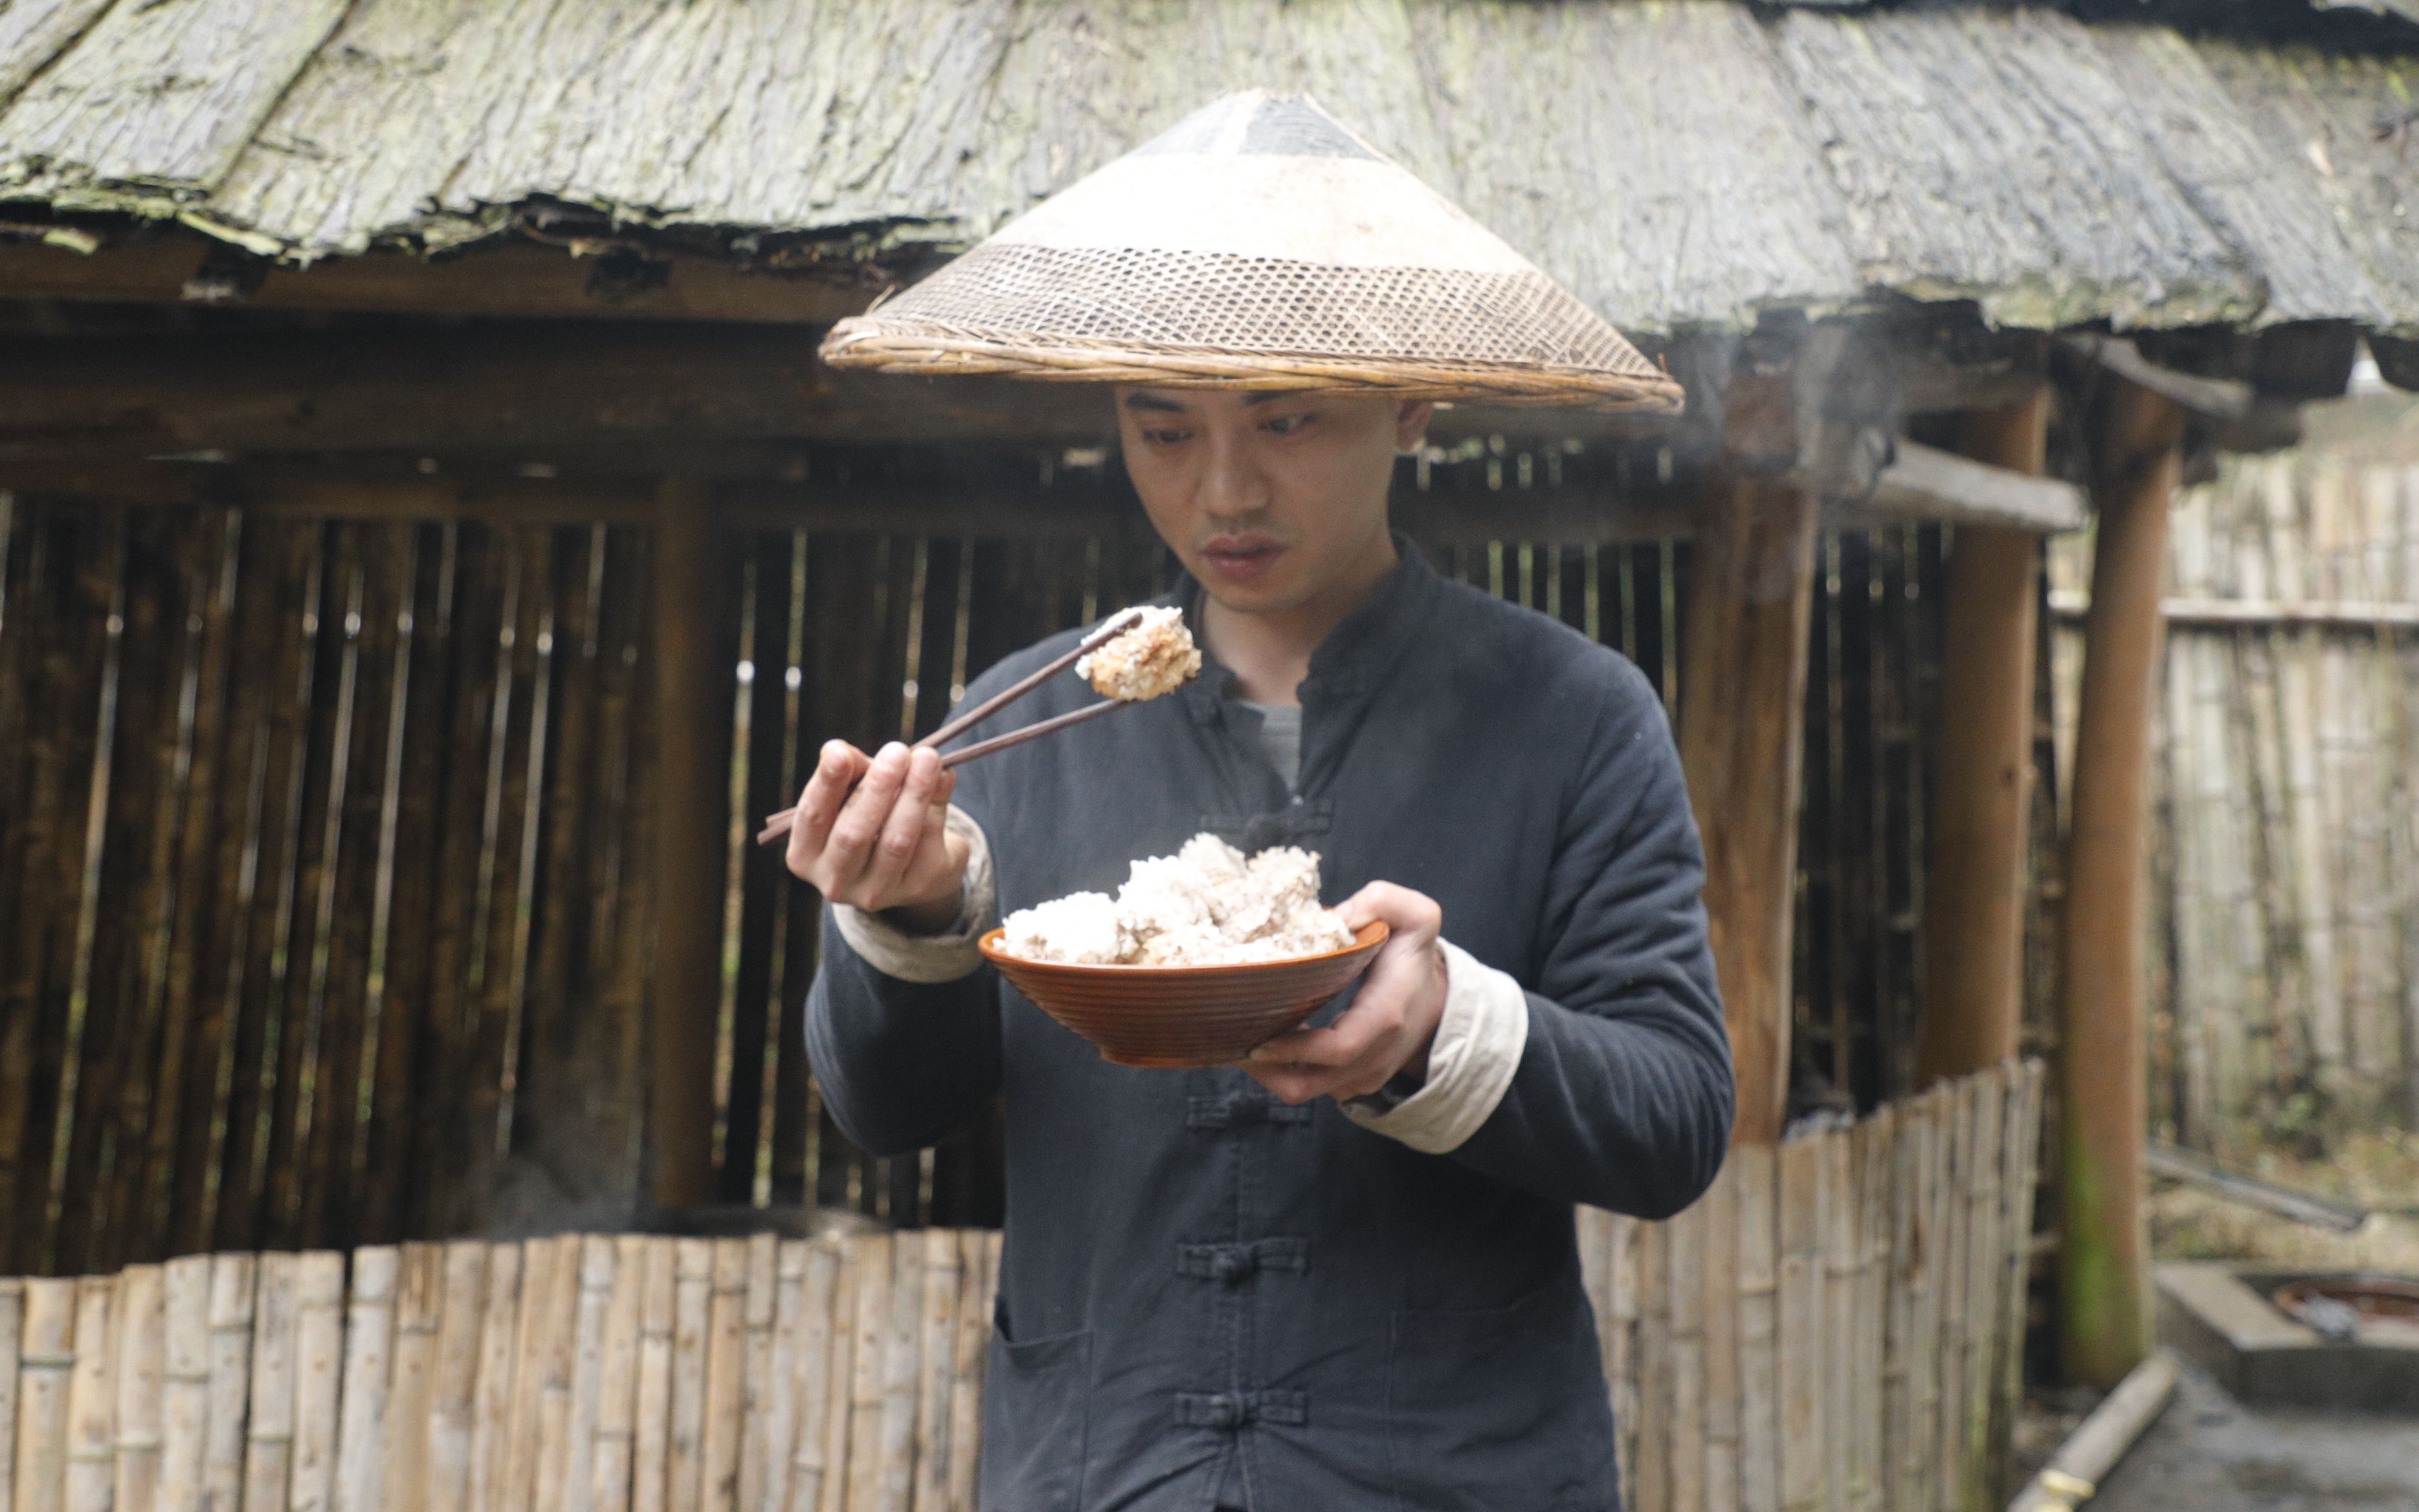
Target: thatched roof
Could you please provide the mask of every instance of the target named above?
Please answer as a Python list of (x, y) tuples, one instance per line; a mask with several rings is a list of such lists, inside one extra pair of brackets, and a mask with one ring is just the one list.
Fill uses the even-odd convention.
[(530, 202), (565, 203), (750, 256), (777, 244), (909, 260), (963, 245), (1225, 88), (1307, 89), (1624, 328), (1741, 324), (1774, 303), (1834, 309), (1882, 293), (1979, 300), (1988, 319), (2021, 326), (2248, 324), (2326, 317), (2419, 334), (2419, 61), (1995, 6), (1754, 10), (1730, 0), (1301, 0), (1280, 8), (1248, 0), (21, 0), (0, 5), (0, 196), (24, 215), (175, 217), (263, 254), (306, 261), (394, 244), (435, 252), (495, 234)]

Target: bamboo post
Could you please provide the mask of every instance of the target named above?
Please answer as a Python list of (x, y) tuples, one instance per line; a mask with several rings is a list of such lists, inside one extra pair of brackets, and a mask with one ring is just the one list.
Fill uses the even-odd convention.
[(531, 1512), (536, 1478), (534, 1462), (546, 1381), (544, 1340), (547, 1307), (553, 1288), (557, 1254), (551, 1239), (531, 1239), (520, 1244), (519, 1286), (512, 1348), (512, 1365), (499, 1434), (503, 1467), (494, 1489), (496, 1512)]
[[(847, 1489), (850, 1439), (853, 1418), (856, 1323), (859, 1309), (858, 1276), (863, 1263), (860, 1244), (846, 1238), (835, 1242), (837, 1251), (829, 1361), (825, 1373), (827, 1397), (825, 1443), (821, 1464), (822, 1475), (813, 1512), (844, 1512), (848, 1505)], [(803, 1504), (797, 1512), (808, 1512)]]
[(890, 1303), (892, 1235), (873, 1233), (855, 1240), (858, 1259), (850, 1405), (849, 1455), (845, 1481), (847, 1512), (881, 1512), (884, 1404)]
[(418, 1242), (403, 1245), (397, 1285), (391, 1377), (382, 1429), (382, 1505), (402, 1512), (428, 1505), (430, 1422), (446, 1273), (444, 1248), (433, 1243)]
[(1632, 1473), (1633, 1502), (1639, 1512), (1671, 1512), (1672, 1498), (1670, 1424), (1672, 1410), (1668, 1225), (1641, 1224), (1639, 1232), (1639, 1319), (1636, 1335), (1638, 1358), (1636, 1366), (1638, 1416)]
[(1933, 1365), (1920, 1348), (1917, 1331), (1931, 1239), (1921, 1205), (1936, 1096), (1926, 1095), (1906, 1101), (1895, 1109), (1890, 1184), (1887, 1307), (1883, 1389), (1883, 1481), (1885, 1504), (1893, 1507), (1920, 1507), (1918, 1416), (1918, 1371), (1929, 1372)]
[(949, 1409), (953, 1381), (961, 1282), (960, 1249), (954, 1230), (935, 1227), (924, 1232), (922, 1329), (915, 1445), (913, 1512), (948, 1512), (948, 1477), (951, 1457), (958, 1447), (953, 1438)]
[(946, 1504), (952, 1512), (973, 1512), (980, 1443), (980, 1396), (992, 1329), (995, 1286), (996, 1236), (978, 1229), (959, 1233), (961, 1289), (952, 1361), (949, 1409), (952, 1453), (948, 1468)]
[(212, 1512), (232, 1512), (241, 1504), (246, 1450), (246, 1407), (254, 1346), (258, 1263), (254, 1255), (223, 1252), (212, 1257), (207, 1319), (207, 1422), (202, 1466), (204, 1504)]
[(333, 1504), (339, 1436), (339, 1393), (345, 1352), (346, 1256), (339, 1251), (312, 1251), (298, 1257), (295, 1283), (290, 1458), (286, 1474), (288, 1512), (324, 1512)]
[(672, 1411), (678, 1283), (675, 1240), (653, 1237), (645, 1242), (644, 1274), (641, 1297), (634, 1428), (631, 1457), (631, 1512), (663, 1512), (668, 1504), (670, 1437)]
[(2149, 717), (2163, 635), (2160, 603), (2169, 504), (2180, 476), (2182, 411), (2174, 402), (2119, 378), (2115, 384), (2093, 461), (2093, 491), (2099, 514), (2070, 821), (2061, 1026), (2061, 1344), (2067, 1372), (2075, 1380), (2111, 1386), (2146, 1355), (2150, 1336), (2145, 1183), (2146, 1052), (2142, 977)]
[(759, 1464), (759, 1499), (748, 1504), (748, 1512), (786, 1512), (788, 1480), (795, 1456), (799, 1376), (801, 1309), (804, 1304), (809, 1243), (801, 1239), (779, 1242), (776, 1264), (777, 1282), (772, 1339), (767, 1374), (763, 1440), (750, 1447), (749, 1454)]
[(14, 1476), (22, 1343), (23, 1284), (18, 1277), (0, 1278), (0, 1512), (14, 1512)]
[(1836, 1512), (1848, 1512), (1854, 1497), (1854, 1441), (1861, 1427), (1857, 1415), (1855, 1273), (1857, 1260), (1857, 1192), (1851, 1130), (1833, 1130), (1819, 1136), (1824, 1205), (1819, 1214), (1819, 1285), (1821, 1288), (1822, 1392), (1826, 1415), (1823, 1461), (1828, 1505)]
[(908, 1507), (912, 1502), (923, 1327), (925, 1246), (922, 1235), (906, 1231), (893, 1238), (890, 1315), (884, 1343), (879, 1506), (888, 1512)]
[[(1921, 942), (1926, 988), (1918, 1039), (1918, 1082), (1971, 1073), (2016, 1054), (2021, 1012), (2040, 538), (2029, 531), (1977, 523), (1957, 525), (1949, 578), (1941, 682), (1941, 731)], [(2045, 386), (2023, 404), (1963, 416), (1960, 451), (1977, 459), (2036, 476), (2044, 470), (2049, 397)]]
[(1935, 1237), (1934, 1294), (1939, 1305), (1932, 1367), (1938, 1376), (1938, 1394), (1930, 1449), (1934, 1512), (1958, 1512), (1961, 1483), (1958, 1472), (1964, 1444), (1966, 1328), (1969, 1314), (1967, 1248), (1971, 1239), (1964, 1191), (1974, 1173), (1974, 1102), (1971, 1079), (1960, 1079), (1943, 1085), (1945, 1122), (1933, 1201), (1932, 1232)]
[(115, 1320), (118, 1337), (118, 1356), (114, 1367), (116, 1458), (113, 1508), (117, 1512), (152, 1512), (157, 1503), (162, 1437), (162, 1404), (165, 1360), (165, 1277), (162, 1265), (140, 1264), (127, 1267), (120, 1278), (120, 1308)]
[(244, 1454), (242, 1505), (250, 1512), (258, 1509), (281, 1512), (287, 1506), (296, 1399), (300, 1256), (269, 1253), (260, 1257), (256, 1267), (252, 1355), (250, 1364)]
[(2005, 1076), (1995, 1069), (1972, 1076), (1974, 1138), (1964, 1178), (1967, 1274), (1963, 1326), (1966, 1343), (1963, 1383), (1964, 1413), (1958, 1464), (1962, 1507), (1986, 1504), (1992, 1412), (1996, 1381), (1995, 1345), (2004, 1314), (1998, 1290), (2005, 1279), (2000, 1227), (2004, 1165)]
[(1826, 1423), (1822, 1353), (1824, 1296), (1822, 1271), (1822, 1237), (1828, 1193), (1821, 1136), (1794, 1139), (1780, 1146), (1778, 1156), (1778, 1295), (1779, 1481), (1783, 1508), (1793, 1512), (1829, 1505), (1824, 1445)]
[(1887, 1365), (1888, 1299), (1887, 1273), (1893, 1192), (1892, 1174), (1897, 1125), (1894, 1107), (1885, 1105), (1856, 1126), (1853, 1135), (1857, 1201), (1854, 1356), (1855, 1367), (1850, 1506), (1853, 1512), (1882, 1512), (1887, 1505), (1883, 1459), (1884, 1384)]
[(578, 1284), (573, 1338), (561, 1504), (566, 1512), (590, 1512), (594, 1504), (599, 1430), (603, 1398), (607, 1320), (615, 1289), (617, 1250), (612, 1237), (590, 1234), (580, 1240)]
[(205, 1499), (204, 1464), (209, 1424), (212, 1257), (198, 1254), (168, 1261), (163, 1273), (164, 1334), (160, 1411), (161, 1431), (157, 1504), (164, 1512), (199, 1512)]
[(692, 479), (667, 478), (658, 490), (653, 553), (655, 735), (654, 772), (655, 940), (648, 1133), (655, 1202), (666, 1210), (701, 1204), (712, 1197), (713, 1030), (719, 1011), (727, 819), (730, 659), (717, 656), (714, 538), (705, 490)]
[(2007, 1211), (2001, 1264), (2005, 1269), (2001, 1299), (2002, 1311), (1991, 1445), (1992, 1460), (1987, 1487), (1993, 1504), (2003, 1504), (2010, 1493), (2014, 1422), (2023, 1406), (2026, 1331), (2042, 1071), (2040, 1061), (2028, 1060), (2016, 1067), (2009, 1079), (2009, 1122), (2004, 1152), (2003, 1201)]
[[(581, 1237), (565, 1234), (553, 1241), (555, 1255), (550, 1285), (545, 1296), (541, 1356), (543, 1386), (540, 1396), (532, 1507), (538, 1512), (561, 1512), (568, 1473), (573, 1362), (581, 1289)], [(584, 1487), (589, 1477), (589, 1466), (581, 1465), (579, 1477)]]
[(766, 1512), (819, 1512), (827, 1465), (835, 1298), (840, 1257), (837, 1247), (824, 1240), (805, 1242), (799, 1293), (793, 1367), (795, 1413), (791, 1458), (782, 1500)]
[(1742, 1490), (1740, 1461), (1741, 1426), (1740, 1327), (1744, 1300), (1740, 1288), (1739, 1180), (1736, 1169), (1727, 1164), (1698, 1205), (1703, 1226), (1701, 1283), (1703, 1321), (1703, 1505), (1707, 1512), (1739, 1512)]
[(1790, 968), (1803, 724), (1816, 523), (1815, 500), (1782, 481), (1747, 471), (1795, 459), (1795, 408), (1789, 375), (1756, 373), (1736, 379), (1729, 392), (1725, 442), (1731, 460), (1709, 469), (1697, 503), (1681, 714), (1681, 756), (1707, 864), (1703, 894), (1738, 1084), (1734, 1143), (1768, 1143), (1780, 1138), (1789, 1072)]
[(2150, 1355), (2120, 1381), (2054, 1454), (2032, 1482), (2011, 1503), (2009, 1512), (2072, 1512), (2080, 1495), (2088, 1497), (2153, 1422), (2157, 1421), (2173, 1398), (2177, 1379), (2176, 1361), (2164, 1350)]
[(596, 1404), (591, 1503), (595, 1512), (626, 1512), (631, 1501), (634, 1428), (648, 1241), (640, 1235), (623, 1235), (614, 1239), (612, 1283), (604, 1323)]
[(525, 1250), (520, 1243), (498, 1243), (488, 1254), (485, 1301), (480, 1319), (478, 1376), (473, 1399), (469, 1468), (468, 1512), (501, 1512), (511, 1504), (508, 1490), (511, 1471), (513, 1407), (516, 1399), (515, 1377), (520, 1326), (521, 1287)]
[(684, 1238), (675, 1242), (676, 1265), (673, 1302), (669, 1434), (665, 1503), (666, 1512), (699, 1512), (704, 1487), (704, 1447), (710, 1314), (714, 1277), (714, 1245), (710, 1240)]
[(760, 1512), (765, 1492), (770, 1421), (773, 1346), (778, 1300), (779, 1239), (777, 1235), (765, 1231), (747, 1238), (744, 1315), (744, 1403), (738, 1444), (736, 1504), (747, 1512)]
[(1780, 1473), (1779, 1338), (1777, 1146), (1752, 1145), (1733, 1149), (1727, 1166), (1735, 1186), (1737, 1257), (1740, 1505), (1744, 1512), (1780, 1512), (1781, 1502)]
[(63, 1512), (69, 1387), (76, 1358), (74, 1336), (78, 1298), (78, 1283), (69, 1279), (34, 1278), (23, 1282), (23, 1307), (17, 1387), (16, 1448), (12, 1494), (14, 1512)]
[(424, 1431), (426, 1504), (433, 1507), (465, 1507), (469, 1500), (480, 1346), (486, 1301), (489, 1245), (478, 1241), (457, 1241), (443, 1247), (440, 1313), (435, 1342)]
[(117, 1342), (112, 1331), (116, 1285), (113, 1277), (85, 1276), (77, 1280), (74, 1360), (68, 1382), (66, 1461), (64, 1478), (64, 1512), (109, 1512), (115, 1489), (115, 1402), (112, 1377)]
[(1954, 1309), (1949, 1231), (1949, 1198), (1954, 1190), (1955, 1084), (1945, 1082), (1927, 1094), (1928, 1117), (1914, 1199), (1914, 1250), (1920, 1258), (1915, 1280), (1913, 1350), (1909, 1367), (1914, 1376), (1908, 1452), (1912, 1496), (1904, 1504), (1920, 1510), (1933, 1505), (1941, 1475), (1937, 1424), (1948, 1408), (1944, 1389)]
[(731, 1238), (714, 1241), (712, 1284), (709, 1302), (706, 1383), (701, 1458), (704, 1512), (731, 1512), (736, 1503), (741, 1432), (744, 1421), (747, 1358), (747, 1312), (749, 1242), (745, 1239)]
[(335, 1512), (376, 1512), (382, 1506), (387, 1425), (386, 1410), (393, 1349), (393, 1330), (401, 1257), (395, 1246), (369, 1246), (355, 1251), (345, 1341), (335, 1483)]
[(1669, 1449), (1670, 1504), (1675, 1512), (1699, 1512), (1705, 1504), (1704, 1377), (1705, 1243), (1704, 1204), (1691, 1205), (1665, 1223), (1669, 1331)]

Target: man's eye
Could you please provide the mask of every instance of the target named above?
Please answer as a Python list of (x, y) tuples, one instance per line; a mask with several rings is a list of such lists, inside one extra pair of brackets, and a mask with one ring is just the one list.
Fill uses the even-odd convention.
[(1155, 445), (1171, 445), (1179, 443), (1188, 438), (1188, 433), (1180, 430), (1160, 429), (1156, 430), (1145, 430), (1144, 435), (1146, 440)]
[(1264, 423), (1263, 428), (1271, 434), (1287, 435), (1297, 431), (1306, 425), (1315, 416), (1305, 413), (1274, 417)]

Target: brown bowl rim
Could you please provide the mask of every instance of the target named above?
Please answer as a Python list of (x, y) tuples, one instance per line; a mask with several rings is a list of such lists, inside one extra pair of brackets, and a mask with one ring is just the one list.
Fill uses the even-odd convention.
[(1219, 974), (1245, 974), (1281, 967), (1291, 968), (1324, 962), (1331, 962), (1381, 946), (1390, 935), (1390, 926), (1380, 918), (1361, 926), (1350, 945), (1328, 952), (1252, 962), (1185, 965), (1154, 965), (1116, 964), (1041, 962), (1015, 955), (999, 948), (1005, 927), (995, 927), (978, 939), (978, 951), (986, 961), (1009, 964), (1019, 968), (1089, 974), (1144, 976), (1156, 980), (1193, 978)]

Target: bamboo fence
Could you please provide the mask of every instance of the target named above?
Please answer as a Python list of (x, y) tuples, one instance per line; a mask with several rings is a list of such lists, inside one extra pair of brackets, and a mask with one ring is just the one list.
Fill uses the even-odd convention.
[[(931, 1227), (819, 1240), (576, 1234), (502, 1243), (470, 1241), (316, 1252), (198, 1255), (98, 1277), (0, 1279), (0, 1512), (938, 1512), (973, 1507), (998, 1233)], [(1948, 1084), (1855, 1124), (1734, 1153), (1705, 1200), (1660, 1225), (1581, 1209), (1578, 1232), (1630, 1493), (1638, 1512), (1966, 1509), (2003, 1503), (2008, 1435), (2018, 1396), (2041, 1070), (2026, 1062)]]
[[(639, 1211), (653, 809), (648, 531), (639, 526), (340, 520), (0, 495), (0, 1273), (69, 1273), (213, 1250), (344, 1248), (430, 1236), (627, 1226)], [(1142, 532), (1049, 539), (734, 529), (712, 568), (725, 615), (732, 783), (722, 1002), (713, 1024), (718, 1200), (848, 1207), (895, 1225), (997, 1223), (1003, 1199), (997, 1119), (924, 1156), (882, 1161), (852, 1147), (822, 1107), (798, 1046), (817, 946), (815, 899), (747, 839), (751, 821), (793, 800), (805, 754), (834, 735), (868, 744), (932, 729), (970, 677), (1022, 644), (1158, 591), (1169, 568)], [(1915, 1009), (1942, 532), (1898, 527), (1825, 538), (1809, 681), (1796, 1041), (1837, 1101), (1867, 1106), (1906, 1089)], [(1441, 571), (1622, 649), (1675, 700), (1688, 557), (1686, 543), (1458, 542), (1430, 551)], [(1563, 454), (1487, 454), (1423, 469), (1436, 491), (1507, 496), (1557, 486)]]
[[(2419, 1116), (2419, 469), (2291, 455), (2228, 462), (2216, 482), (2180, 496), (2173, 516), (2165, 695), (2159, 709), (2151, 1007), (2154, 1114), (2186, 1143), (2236, 1155), (2274, 1138), (2321, 1142), (2345, 1128)], [(2088, 543), (2053, 549), (2052, 606), (2067, 610), (2056, 651), (2062, 741), (2070, 741)]]

